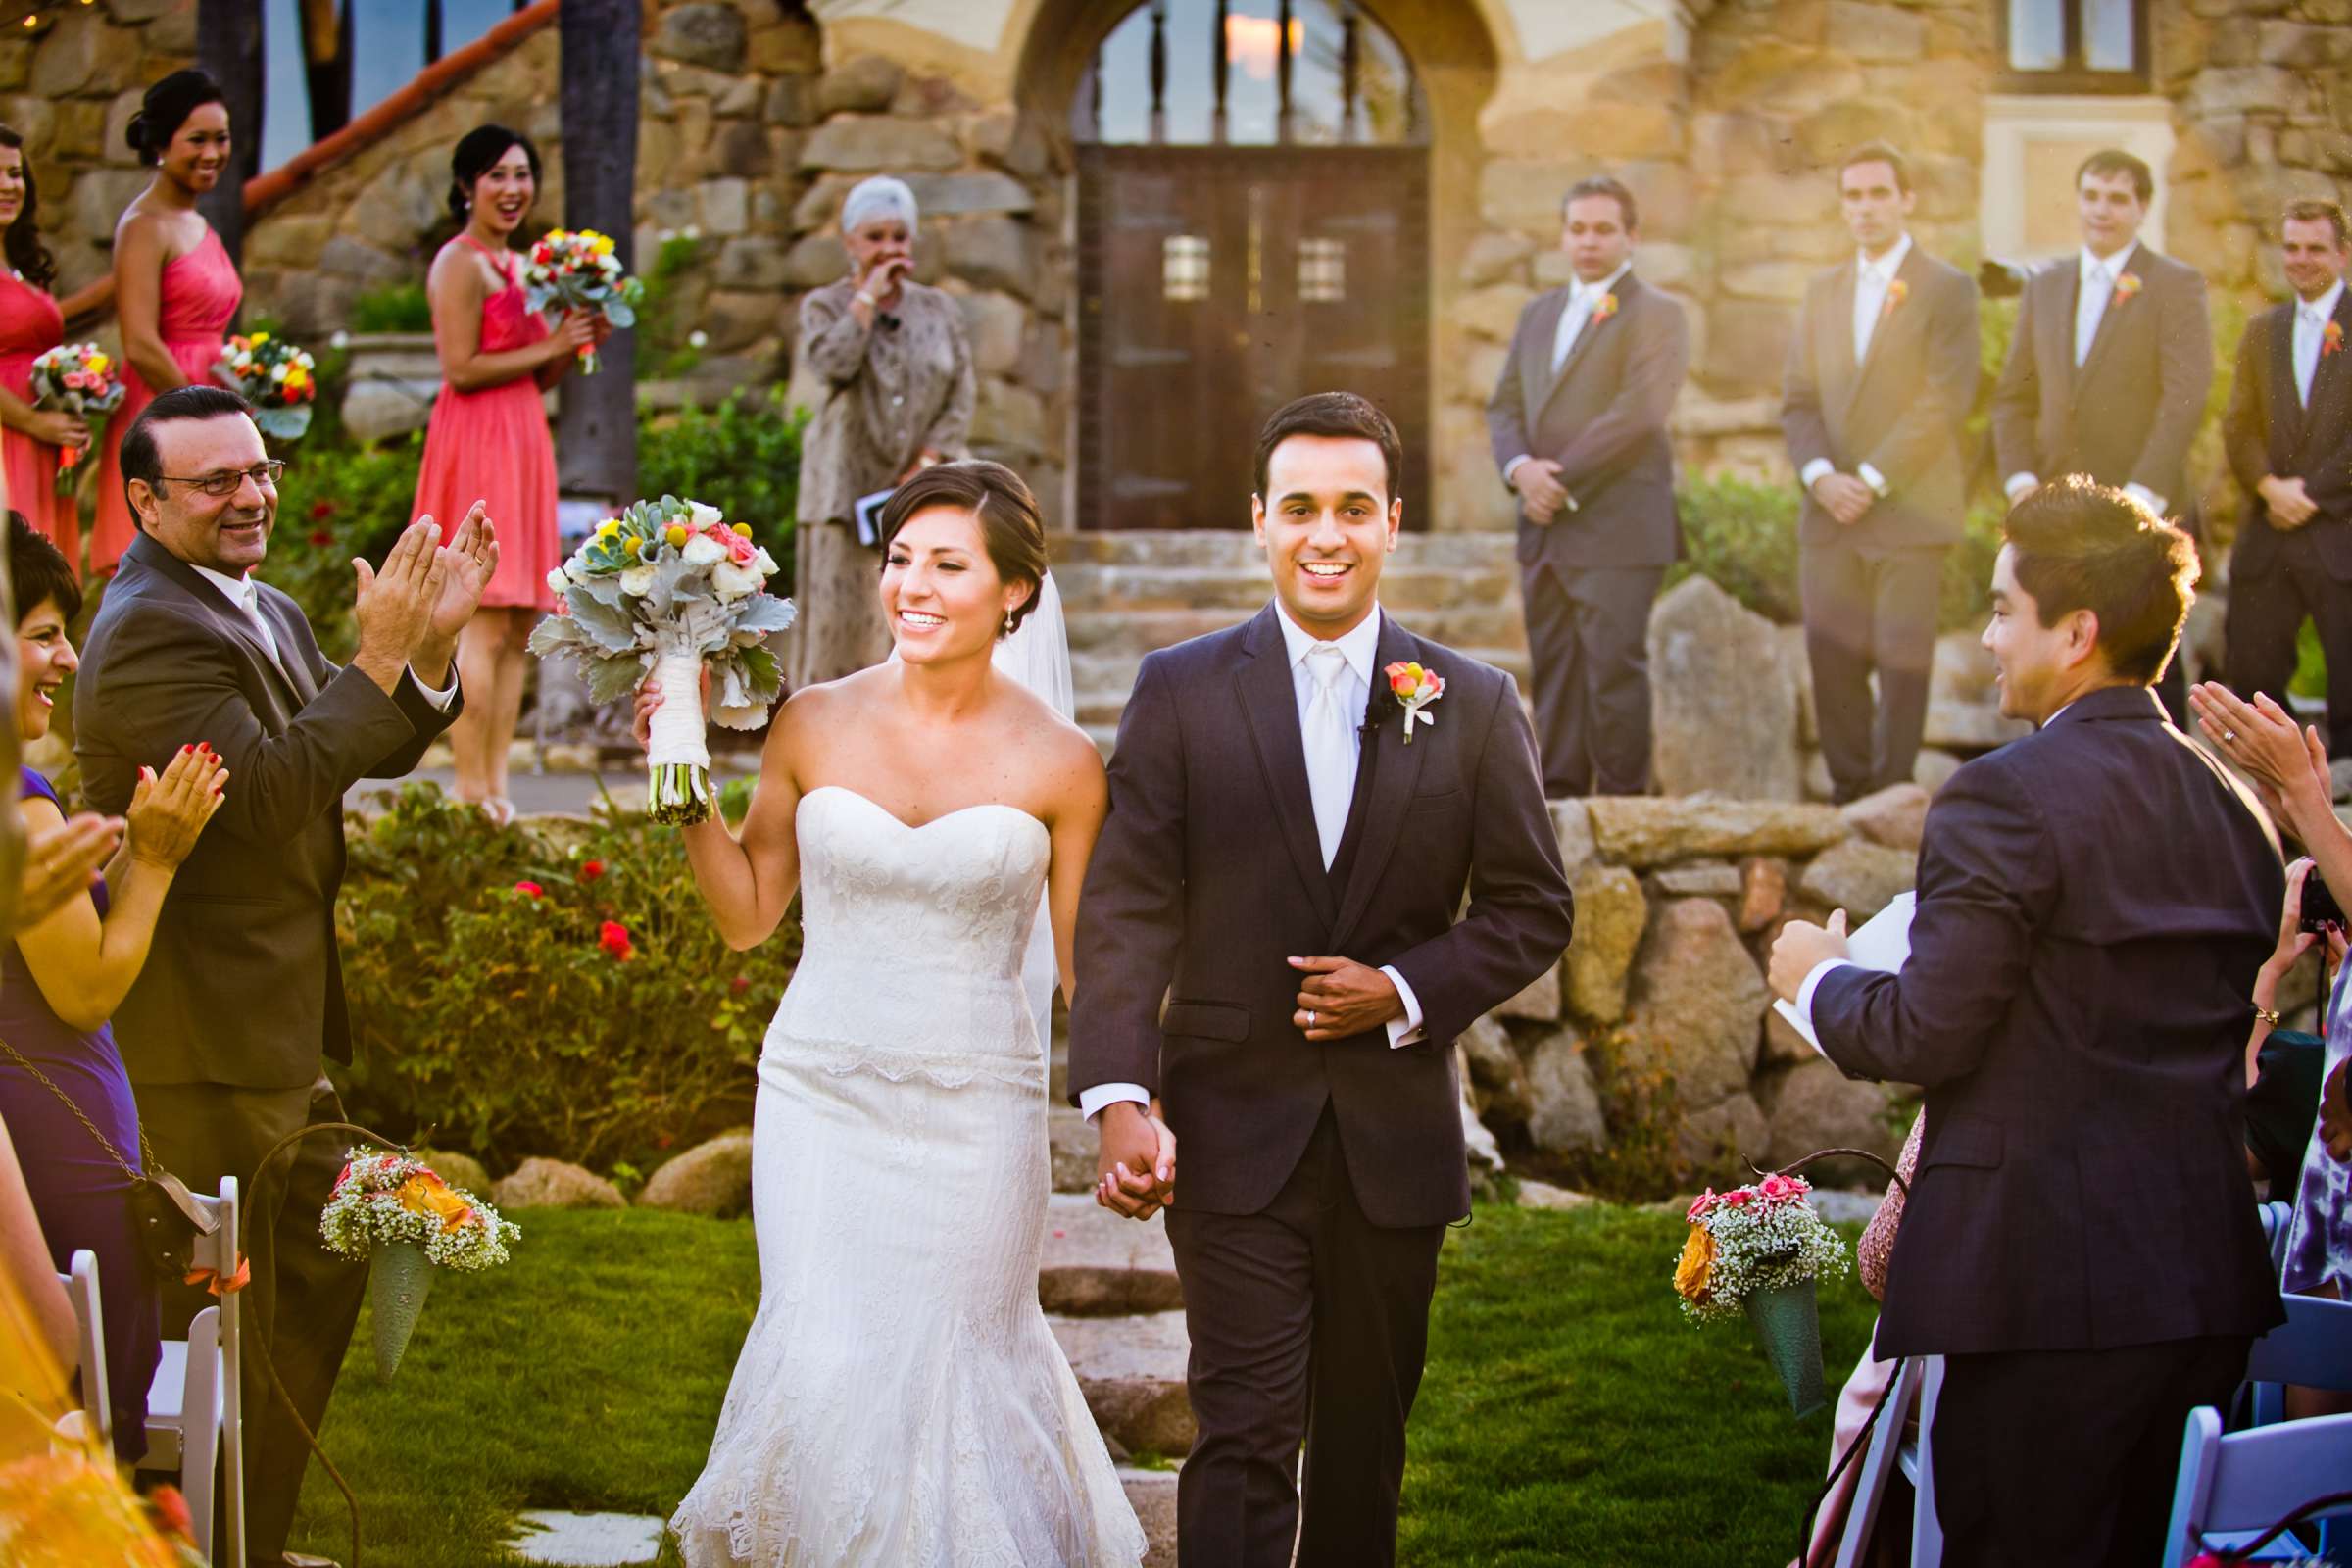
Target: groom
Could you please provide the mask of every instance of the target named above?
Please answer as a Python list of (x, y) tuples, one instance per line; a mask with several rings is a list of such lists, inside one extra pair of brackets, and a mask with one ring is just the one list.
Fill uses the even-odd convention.
[[(1200, 1432), (1179, 1479), (1179, 1559), (1188, 1568), (1351, 1568), (1392, 1562), (1407, 1417), (1420, 1380), (1441, 1239), (1470, 1209), (1453, 1037), (1557, 962), (1571, 936), (1571, 898), (1543, 795), (1532, 733), (1510, 677), (1408, 632), (1382, 612), (1375, 594), (1401, 521), (1399, 439), (1390, 419), (1361, 396), (1329, 392), (1297, 400), (1274, 415), (1257, 441), (1253, 522), (1275, 578), (1276, 601), (1244, 625), (1152, 655), (1124, 710), (1110, 772), (1111, 807), (1084, 885), (1068, 1071), (1072, 1098), (1099, 1126), (1102, 1202), (1140, 1218), (1163, 1206), (1189, 1311), (1191, 1396)], [(1408, 714), (1384, 671), (1412, 662), (1444, 680), (1442, 698)], [(1148, 1108), (1154, 1095), (1184, 1146), (1181, 1203)], [(1305, 1443), (1303, 1531), (1296, 1482)]]

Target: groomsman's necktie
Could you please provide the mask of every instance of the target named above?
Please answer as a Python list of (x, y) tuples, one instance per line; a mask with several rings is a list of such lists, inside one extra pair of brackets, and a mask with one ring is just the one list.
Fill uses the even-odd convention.
[(1587, 324), (1599, 291), (1592, 285), (1580, 283), (1572, 287), (1570, 299), (1555, 336), (1551, 365), (1555, 375), (1565, 364), (1575, 344)]
[(2298, 304), (2292, 344), (2293, 366), (2300, 404), (2308, 408), (2321, 351), (2325, 322), (2317, 306), (2309, 304)]
[(2093, 266), (2082, 283), (2075, 325), (2074, 362), (2078, 368), (2085, 362), (2113, 288), (2114, 278), (2108, 263), (2102, 262)]
[(1302, 724), (1302, 743), (1322, 858), (1327, 869), (1333, 863), (1345, 830), (1352, 799), (1357, 761), (1357, 718), (1348, 714), (1344, 695), (1350, 670), (1345, 654), (1335, 642), (1316, 642), (1307, 652), (1306, 664), (1314, 683)]

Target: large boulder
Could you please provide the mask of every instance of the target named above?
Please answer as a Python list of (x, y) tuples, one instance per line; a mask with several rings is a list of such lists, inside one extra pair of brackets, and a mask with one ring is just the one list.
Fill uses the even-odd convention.
[(658, 1168), (638, 1197), (637, 1205), (714, 1217), (735, 1217), (750, 1210), (752, 1191), (753, 1140), (749, 1129), (722, 1134), (677, 1155)]
[(1560, 1016), (1562, 1008), (1562, 991), (1560, 965), (1556, 963), (1544, 971), (1522, 992), (1498, 1005), (1494, 1011), (1500, 1017), (1539, 1022), (1556, 1021)]
[(1648, 906), (1639, 877), (1625, 867), (1589, 864), (1575, 879), (1575, 933), (1564, 962), (1568, 1005), (1573, 1014), (1596, 1024), (1614, 1023), (1624, 1016), (1628, 976), (1647, 921)]
[(1658, 785), (1669, 796), (1729, 787), (1750, 796), (1792, 801), (1800, 798), (1797, 682), (1782, 658), (1782, 643), (1773, 623), (1749, 611), (1704, 576), (1692, 575), (1659, 598), (1652, 610), (1647, 633), (1653, 709), (1653, 768)]
[(1744, 1091), (1703, 1109), (1687, 1113), (1677, 1131), (1677, 1153), (1686, 1163), (1702, 1170), (1744, 1171), (1749, 1164), (1762, 1164), (1770, 1149), (1771, 1125), (1752, 1096)]
[(1550, 801), (1549, 808), (1565, 871), (1572, 877), (1596, 858), (1596, 850), (1586, 802), (1580, 799)]
[(1761, 1019), (1770, 999), (1763, 976), (1724, 907), (1710, 898), (1669, 902), (1652, 921), (1634, 965), (1625, 1053), (1628, 1067), (1671, 1073), (1682, 1103), (1692, 1110), (1706, 1109), (1746, 1091), (1759, 1050)]
[(1541, 1039), (1528, 1057), (1528, 1092), (1532, 1106), (1528, 1121), (1529, 1135), (1538, 1148), (1554, 1154), (1575, 1154), (1595, 1152), (1607, 1143), (1607, 1131), (1592, 1072), (1585, 1056), (1583, 1043), (1574, 1030), (1563, 1028)]
[(1842, 814), (1863, 840), (1888, 848), (1915, 854), (1923, 838), (1925, 820), (1932, 797), (1930, 791), (1916, 782), (1894, 784), (1855, 801), (1842, 808)]
[(1695, 858), (1734, 858), (1760, 855), (1798, 858), (1809, 857), (1849, 836), (1850, 828), (1834, 807), (1703, 794), (1678, 797), (1596, 797), (1585, 803), (1595, 844), (1603, 858), (1640, 869)]
[[(1524, 1122), (1532, 1112), (1532, 1102), (1527, 1068), (1503, 1025), (1491, 1014), (1477, 1019), (1457, 1040), (1468, 1091), (1483, 1112), (1500, 1123)], [(1094, 1156), (1090, 1152), (1088, 1167), (1090, 1181), (1094, 1170)]]
[(536, 1155), (523, 1161), (513, 1173), (495, 1184), (491, 1200), (503, 1210), (535, 1207), (565, 1208), (622, 1208), (627, 1202), (612, 1183), (578, 1165)]
[[(1889, 1116), (1897, 1093), (1885, 1084), (1848, 1078), (1830, 1061), (1816, 1056), (1791, 1068), (1771, 1094), (1769, 1115), (1771, 1133), (1768, 1164), (1776, 1169), (1826, 1148), (1862, 1149), (1891, 1162), (1899, 1152), (1906, 1131)], [(1883, 1172), (1861, 1160), (1827, 1161), (1806, 1173), (1811, 1179), (1838, 1178), (1883, 1179)]]
[(1806, 899), (1829, 907), (1845, 909), (1852, 924), (1857, 925), (1881, 911), (1895, 896), (1914, 887), (1917, 855), (1857, 839), (1836, 845), (1819, 856), (1806, 869), (1799, 883), (1799, 893)]

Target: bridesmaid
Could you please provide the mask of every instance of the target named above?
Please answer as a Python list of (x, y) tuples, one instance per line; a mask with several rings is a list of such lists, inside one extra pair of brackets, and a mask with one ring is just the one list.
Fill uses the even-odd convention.
[(0, 228), (8, 272), (0, 281), (0, 463), (10, 503), (74, 564), (80, 561), (78, 514), (73, 498), (57, 496), (54, 483), (61, 447), (86, 447), (90, 431), (78, 416), (56, 410), (34, 410), (29, 382), (32, 360), (63, 342), (64, 311), (49, 291), (56, 270), (53, 257), (40, 240), (37, 224), (37, 195), (19, 132), (0, 124)]
[(514, 812), (507, 792), (509, 748), (516, 728), (526, 665), (525, 645), (537, 618), (555, 609), (546, 577), (562, 561), (557, 524), (558, 470), (542, 394), (572, 368), (580, 349), (602, 342), (611, 330), (600, 316), (566, 315), (554, 332), (527, 308), (510, 239), (529, 215), (542, 167), (530, 139), (502, 125), (484, 124), (461, 139), (453, 152), (450, 208), (465, 227), (437, 255), (428, 273), (428, 294), (444, 385), (431, 414), (413, 516), (462, 517), (479, 500), (499, 528), (501, 559), (476, 613), (460, 635), (458, 665), (468, 701), (451, 732), (458, 797), (478, 805), (502, 826)]
[(137, 529), (123, 488), (118, 454), (122, 436), (155, 394), (209, 380), (241, 299), (241, 282), (223, 245), (195, 204), (215, 187), (228, 165), (231, 132), (223, 93), (211, 75), (193, 68), (173, 73), (148, 88), (126, 133), (130, 145), (157, 173), (120, 220), (113, 244), (116, 305), (124, 352), (126, 396), (107, 424), (89, 566), (95, 576), (109, 575)]

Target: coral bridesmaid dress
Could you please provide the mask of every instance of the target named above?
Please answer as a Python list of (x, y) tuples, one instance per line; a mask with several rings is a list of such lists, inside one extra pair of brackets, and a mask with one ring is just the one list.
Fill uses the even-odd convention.
[[(4, 469), (9, 507), (23, 514), (36, 530), (56, 543), (78, 569), (78, 514), (72, 501), (54, 493), (59, 450), (14, 429), (0, 431), (0, 471)], [(0, 386), (29, 404), (32, 400), (29, 382), (32, 360), (63, 342), (63, 319), (58, 302), (49, 293), (8, 273), (0, 273)]]
[[(241, 302), (242, 286), (234, 266), (217, 234), (208, 227), (199, 248), (166, 263), (160, 277), (159, 329), (169, 353), (191, 383), (214, 384), (213, 368), (220, 356), (226, 330)], [(122, 368), (126, 395), (107, 424), (90, 556), (90, 572), (97, 577), (111, 574), (137, 528), (124, 495), (119, 458), (121, 439), (155, 394), (126, 356)]]
[[(553, 444), (540, 385), (527, 373), (499, 385), (466, 391), (445, 383), (431, 412), (413, 518), (429, 514), (453, 531), (476, 500), (484, 501), (501, 549), (498, 568), (481, 601), (484, 606), (554, 611), (555, 598), (545, 579), (561, 561), (557, 521), (558, 481)], [(524, 291), (515, 280), (514, 256), (496, 254), (464, 233), (458, 239), (479, 251), (507, 279), (506, 286), (483, 301), (479, 346), (486, 355), (526, 347), (547, 337), (549, 329), (539, 316), (526, 308)]]

